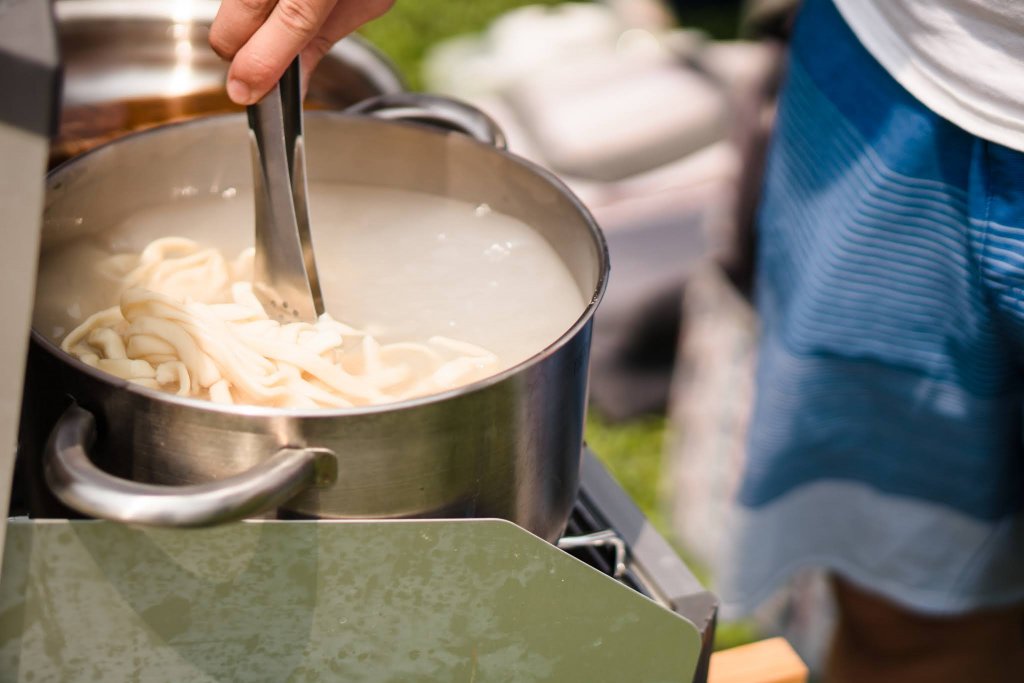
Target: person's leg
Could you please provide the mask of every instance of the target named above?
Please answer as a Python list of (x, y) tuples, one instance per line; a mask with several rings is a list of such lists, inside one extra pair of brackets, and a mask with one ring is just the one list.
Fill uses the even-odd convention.
[[(800, 568), (817, 567), (841, 573), (912, 613), (956, 614), (1024, 599), (1024, 450), (1021, 439), (1024, 393), (1024, 200), (1008, 191), (1024, 185), (1024, 155), (995, 150), (915, 101), (866, 53), (828, 0), (806, 0), (795, 32), (789, 74), (780, 102), (758, 223), (757, 301), (761, 325), (757, 397), (750, 424), (747, 459), (730, 526), (732, 554), (720, 570), (723, 602), (732, 613), (751, 609)], [(895, 633), (915, 636), (891, 656), (880, 646), (898, 643), (892, 636), (858, 640), (858, 612), (845, 610), (841, 641), (866, 644), (837, 650), (836, 665), (848, 663), (846, 680), (911, 682), (900, 666), (946, 669), (948, 624), (890, 618), (868, 621), (872, 635), (889, 623)], [(998, 668), (1013, 680), (1024, 681), (1024, 662), (1001, 657)], [(999, 680), (954, 674), (953, 681)]]
[(1024, 669), (1024, 604), (948, 617), (927, 616), (911, 612), (837, 577), (833, 581), (838, 616), (837, 627), (827, 665), (825, 683), (963, 683), (974, 681), (989, 683), (1020, 683)]

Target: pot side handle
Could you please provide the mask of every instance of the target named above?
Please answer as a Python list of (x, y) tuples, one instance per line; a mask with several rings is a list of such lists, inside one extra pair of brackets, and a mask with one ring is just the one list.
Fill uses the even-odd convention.
[(441, 96), (418, 93), (401, 92), (381, 95), (360, 102), (346, 109), (346, 113), (367, 115), (388, 120), (399, 120), (419, 122), (460, 132), (478, 141), (501, 150), (507, 150), (506, 136), (497, 123), (481, 110), (462, 102)]
[(52, 433), (44, 456), (45, 478), (51, 490), (62, 502), (80, 513), (93, 517), (127, 524), (162, 527), (199, 527), (217, 525), (274, 509), (304, 489), (332, 484), (336, 480), (337, 464), (333, 453), (325, 449), (303, 448), (282, 448), (265, 461), (243, 473), (212, 482), (180, 486), (167, 486), (139, 483), (119, 478), (99, 469), (89, 458), (88, 451), (95, 439), (95, 417), (88, 411), (73, 403), (62, 415)]

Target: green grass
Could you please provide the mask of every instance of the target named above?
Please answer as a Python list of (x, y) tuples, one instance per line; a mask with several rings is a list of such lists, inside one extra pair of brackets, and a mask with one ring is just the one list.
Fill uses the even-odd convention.
[(598, 415), (592, 412), (587, 421), (586, 436), (587, 443), (644, 513), (664, 535), (669, 529), (668, 522), (659, 504), (659, 483), (661, 479), (661, 455), (666, 429), (666, 419), (661, 416), (643, 418), (620, 424), (611, 424)]

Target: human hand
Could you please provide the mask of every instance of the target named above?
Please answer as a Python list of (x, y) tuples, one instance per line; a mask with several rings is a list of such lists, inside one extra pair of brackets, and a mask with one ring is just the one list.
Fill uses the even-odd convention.
[(336, 42), (365, 23), (385, 13), (395, 0), (223, 0), (210, 30), (209, 40), (212, 48), (223, 58), (232, 61), (228, 73), (227, 92), (232, 101), (244, 105), (255, 103), (270, 90), (297, 54), (302, 58), (303, 84), (307, 83), (310, 74), (317, 64)]

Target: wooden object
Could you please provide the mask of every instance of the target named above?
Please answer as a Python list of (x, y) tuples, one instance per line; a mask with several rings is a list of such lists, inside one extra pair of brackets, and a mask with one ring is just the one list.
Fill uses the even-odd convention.
[(806, 683), (808, 678), (808, 668), (783, 638), (775, 638), (714, 653), (711, 658), (708, 683)]

